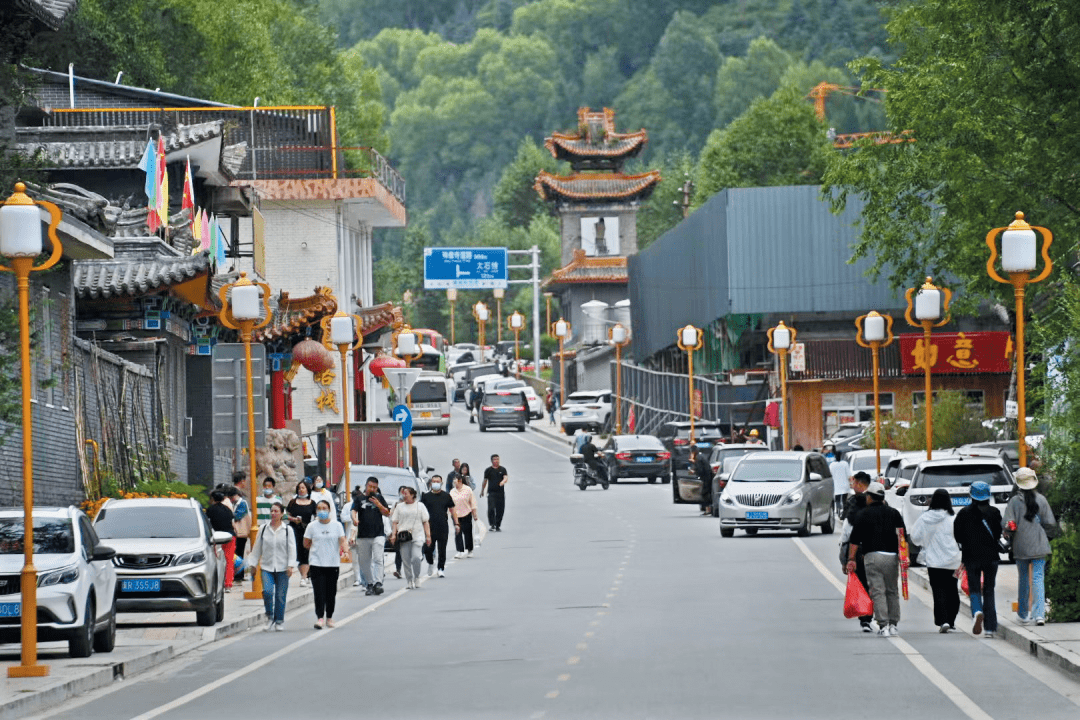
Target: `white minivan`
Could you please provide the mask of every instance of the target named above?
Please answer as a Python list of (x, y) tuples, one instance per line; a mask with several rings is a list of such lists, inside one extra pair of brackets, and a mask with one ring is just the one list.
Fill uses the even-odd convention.
[(442, 374), (435, 372), (423, 372), (419, 377), (410, 392), (411, 408), (413, 419), (413, 428), (419, 430), (434, 429), (438, 435), (447, 434), (450, 422), (450, 398), (446, 379)]

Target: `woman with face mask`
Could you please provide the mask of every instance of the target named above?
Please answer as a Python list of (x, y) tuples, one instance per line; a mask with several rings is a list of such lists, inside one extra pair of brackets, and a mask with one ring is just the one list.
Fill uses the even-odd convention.
[(319, 630), (323, 629), (325, 615), (325, 627), (332, 628), (341, 558), (346, 549), (346, 537), (343, 526), (333, 515), (333, 506), (325, 500), (319, 500), (316, 505), (317, 521), (309, 524), (304, 534), (304, 546), (309, 549), (309, 575), (314, 593), (315, 610), (317, 618), (314, 627)]
[(450, 527), (453, 526), (456, 534), (460, 532), (459, 522), (454, 509), (454, 502), (449, 492), (444, 491), (442, 476), (436, 475), (431, 478), (431, 490), (421, 496), (421, 503), (428, 509), (430, 533), (433, 543), (424, 547), (423, 552), (428, 565), (427, 573), (430, 578), (435, 568), (437, 550), (437, 571), (440, 578), (445, 576), (445, 563)]
[(285, 510), (281, 503), (274, 503), (271, 508), (271, 521), (260, 528), (251, 554), (247, 561), (253, 566), (260, 566), (263, 589), (264, 606), (267, 618), (266, 631), (283, 631), (288, 583), (288, 578), (292, 576), (297, 563), (297, 547), (296, 536), (283, 521)]
[(475, 497), (469, 485), (464, 482), (460, 474), (454, 477), (454, 488), (449, 492), (454, 502), (454, 512), (458, 521), (458, 528), (454, 538), (457, 551), (455, 558), (461, 558), (472, 557), (473, 547), (473, 522), (479, 519)]
[(310, 582), (308, 578), (309, 564), (309, 551), (303, 544), (304, 535), (308, 526), (315, 517), (316, 507), (310, 496), (311, 488), (306, 482), (302, 481), (297, 484), (294, 497), (287, 506), (287, 518), (295, 534), (297, 549), (297, 560), (301, 577), (299, 583), (301, 587), (309, 586)]
[(336, 504), (332, 492), (325, 487), (324, 479), (320, 476), (316, 476), (314, 480), (313, 487), (310, 493), (312, 501), (317, 502), (325, 500), (330, 506), (332, 515), (336, 516)]
[(422, 544), (430, 546), (431, 540), (428, 509), (421, 503), (417, 502), (417, 494), (414, 488), (402, 485), (399, 489), (401, 502), (396, 504), (391, 514), (392, 532), (390, 539), (391, 544), (397, 544), (401, 554), (405, 576), (407, 580), (409, 589), (418, 589), (422, 555)]

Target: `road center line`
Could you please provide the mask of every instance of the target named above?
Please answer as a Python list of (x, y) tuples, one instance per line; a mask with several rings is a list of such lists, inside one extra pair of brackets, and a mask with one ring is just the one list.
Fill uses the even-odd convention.
[[(991, 716), (984, 711), (972, 700), (950, 681), (910, 644), (898, 637), (889, 637), (888, 639), (918, 671), (940, 690), (968, 717), (974, 720), (993, 720)], [(847, 586), (835, 576), (808, 547), (800, 538), (792, 538), (796, 545), (818, 571), (843, 595)]]

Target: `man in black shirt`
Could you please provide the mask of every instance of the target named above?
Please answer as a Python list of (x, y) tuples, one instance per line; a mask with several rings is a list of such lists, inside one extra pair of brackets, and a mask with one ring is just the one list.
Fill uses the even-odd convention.
[(849, 560), (845, 567), (845, 575), (856, 570), (856, 554), (862, 551), (869, 585), (867, 589), (873, 601), (879, 636), (890, 637), (898, 635), (897, 627), (900, 617), (898, 585), (899, 573), (899, 532), (905, 530), (903, 519), (899, 512), (884, 503), (885, 488), (880, 482), (871, 482), (866, 493), (866, 507), (858, 514), (850, 537)]
[(215, 489), (210, 493), (211, 505), (206, 509), (205, 513), (213, 531), (218, 532), (225, 532), (234, 537), (223, 548), (226, 559), (226, 567), (225, 590), (230, 591), (234, 581), (235, 543), (235, 533), (233, 525), (233, 511), (225, 503), (226, 494), (222, 490)]
[[(867, 472), (859, 471), (850, 478), (850, 485), (855, 494), (847, 496), (842, 517), (844, 523), (842, 535), (840, 559), (842, 569), (846, 566), (849, 556), (850, 544), (849, 540), (852, 529), (859, 515), (866, 508), (866, 492), (871, 482), (871, 477)], [(855, 573), (865, 589), (868, 587), (863, 553), (857, 551), (855, 555), (856, 566)], [(873, 632), (871, 624), (872, 615), (858, 617), (863, 633), (869, 633)]]
[(383, 565), (385, 538), (383, 517), (390, 514), (386, 501), (379, 491), (379, 480), (372, 476), (367, 479), (364, 491), (354, 499), (351, 511), (352, 527), (350, 534), (350, 545), (355, 545), (355, 556), (354, 563), (358, 571), (360, 582), (365, 585), (365, 595), (378, 595), (383, 593)]
[(506, 469), (500, 465), (500, 456), (495, 454), (490, 457), (492, 465), (485, 470), (483, 483), (481, 488), (480, 497), (483, 498), (485, 491), (489, 494), (488, 507), (488, 517), (490, 529), (495, 532), (501, 532), (501, 524), (503, 519), (505, 507), (505, 494), (504, 487), (508, 481), (508, 475)]
[(443, 480), (441, 476), (435, 474), (431, 479), (431, 491), (423, 494), (420, 500), (427, 508), (429, 515), (429, 526), (432, 543), (424, 545), (423, 552), (428, 565), (428, 577), (433, 574), (435, 563), (435, 551), (438, 550), (438, 577), (444, 577), (447, 541), (449, 536), (449, 526), (452, 521), (456, 531), (458, 527), (458, 520), (454, 512), (454, 502), (449, 493), (443, 490)]

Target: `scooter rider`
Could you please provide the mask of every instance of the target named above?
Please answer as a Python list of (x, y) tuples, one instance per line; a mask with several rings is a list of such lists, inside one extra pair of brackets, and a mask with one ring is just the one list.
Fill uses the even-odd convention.
[(599, 461), (596, 457), (597, 449), (592, 440), (592, 436), (586, 434), (580, 451), (583, 456), (584, 461), (595, 473), (601, 481), (606, 481), (607, 477), (606, 469)]

